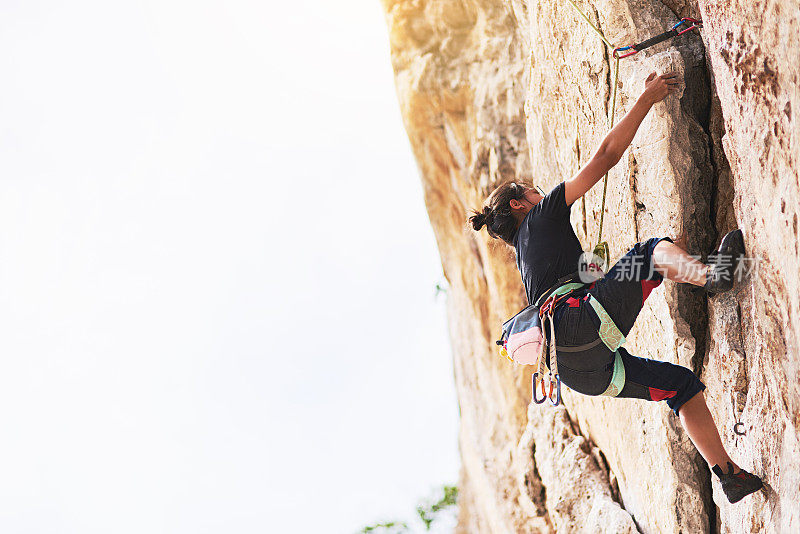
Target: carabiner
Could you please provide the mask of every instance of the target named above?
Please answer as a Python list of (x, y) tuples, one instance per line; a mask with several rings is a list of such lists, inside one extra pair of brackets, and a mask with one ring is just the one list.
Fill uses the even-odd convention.
[(681, 31), (677, 32), (677, 35), (681, 35), (696, 28), (701, 27), (703, 25), (701, 20), (690, 18), (682, 18), (678, 23), (674, 25), (672, 29), (675, 30), (681, 25), (685, 23), (691, 23), (691, 26)]
[(548, 398), (553, 406), (559, 406), (561, 399), (560, 384), (560, 378), (558, 374), (554, 375), (555, 379), (556, 389), (556, 397), (555, 402), (552, 397), (553, 387), (553, 383), (552, 378), (550, 384), (550, 392)]
[[(618, 47), (613, 50), (612, 55), (615, 59), (620, 59), (634, 55), (639, 52), (631, 46), (625, 46), (623, 47)], [(632, 50), (632, 51), (622, 55), (618, 55), (619, 52), (625, 51), (626, 50)]]
[(542, 395), (541, 399), (537, 398), (536, 389), (537, 378), (539, 374), (537, 371), (532, 377), (532, 397), (534, 402), (538, 404), (542, 404), (547, 398), (547, 396), (544, 387), (544, 379), (541, 380), (542, 391)]

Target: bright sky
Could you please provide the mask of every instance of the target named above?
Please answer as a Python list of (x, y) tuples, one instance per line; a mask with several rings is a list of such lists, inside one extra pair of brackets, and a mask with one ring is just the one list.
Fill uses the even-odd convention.
[(443, 298), (435, 299), (435, 285), (445, 281), (424, 205), (418, 172), (402, 124), (392, 78), (386, 27), (378, 0), (265, 2), (255, 1), (5, 1), (0, 4), (0, 318), (0, 529), (1, 533), (348, 533), (380, 520), (412, 518), (416, 504), (443, 484), (458, 481), (457, 409)]

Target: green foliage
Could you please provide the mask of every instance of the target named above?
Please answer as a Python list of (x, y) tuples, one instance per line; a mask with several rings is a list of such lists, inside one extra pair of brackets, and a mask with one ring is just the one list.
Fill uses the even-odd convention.
[[(457, 505), (458, 488), (455, 486), (449, 486), (445, 485), (442, 489), (442, 497), (433, 502), (423, 502), (418, 505), (416, 509), (417, 514), (425, 526), (425, 531), (430, 531), (432, 525), (440, 512)], [(364, 534), (376, 533), (387, 534), (401, 534), (409, 532), (406, 522), (390, 521), (364, 527), (359, 533)]]
[(457, 501), (457, 496), (458, 490), (456, 486), (443, 486), (443, 496), (436, 502), (419, 505), (416, 510), (418, 515), (425, 525), (427, 531), (429, 531), (433, 522), (440, 511), (456, 505)]
[(435, 288), (435, 298), (436, 298), (441, 294), (447, 295), (447, 286), (439, 283), (436, 283)]
[(407, 532), (408, 527), (407, 523), (391, 521), (390, 522), (386, 522), (364, 527), (360, 532), (362, 534), (366, 534), (374, 532), (380, 532), (383, 534), (399, 534)]

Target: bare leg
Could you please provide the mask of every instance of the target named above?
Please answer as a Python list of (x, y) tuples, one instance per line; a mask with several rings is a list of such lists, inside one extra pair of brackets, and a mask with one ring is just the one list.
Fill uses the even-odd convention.
[[(718, 465), (726, 470), (728, 461), (732, 464), (735, 472), (739, 472), (740, 468), (729, 456), (723, 446), (716, 425), (705, 401), (703, 393), (699, 392), (688, 401), (682, 405), (679, 411), (679, 417), (690, 438), (702, 456), (710, 466)], [(687, 283), (703, 287), (706, 280), (706, 273), (709, 267), (691, 256), (678, 246), (668, 241), (660, 241), (653, 250), (654, 268), (667, 279), (683, 283)]]
[(668, 241), (661, 241), (653, 248), (653, 260), (655, 270), (661, 274), (664, 278), (678, 282), (692, 284), (698, 286), (704, 286), (706, 279), (706, 273), (709, 267), (691, 256), (685, 251), (676, 245)]
[(731, 462), (734, 467), (734, 472), (739, 472), (740, 468), (733, 462), (725, 451), (712, 416), (704, 399), (703, 393), (699, 392), (679, 408), (679, 417), (684, 428), (700, 453), (710, 466), (718, 465), (727, 471), (727, 462)]

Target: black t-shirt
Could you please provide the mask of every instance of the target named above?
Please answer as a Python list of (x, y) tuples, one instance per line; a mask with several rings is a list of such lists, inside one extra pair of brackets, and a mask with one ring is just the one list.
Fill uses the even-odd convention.
[(565, 199), (565, 183), (562, 181), (528, 212), (518, 229), (513, 239), (519, 269), (530, 305), (561, 278), (577, 271), (580, 257), (583, 252), (581, 245), (571, 225), (569, 216), (571, 205), (567, 205)]

